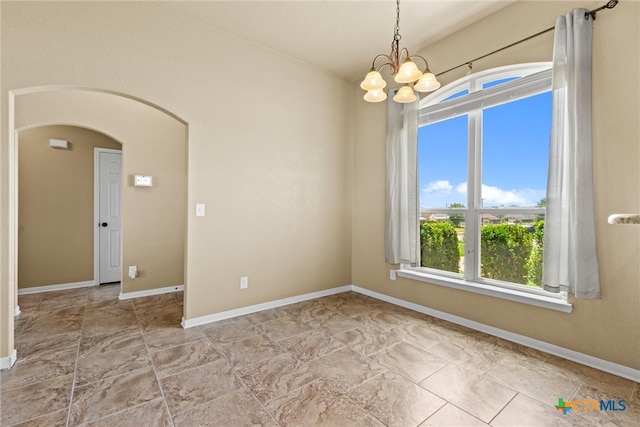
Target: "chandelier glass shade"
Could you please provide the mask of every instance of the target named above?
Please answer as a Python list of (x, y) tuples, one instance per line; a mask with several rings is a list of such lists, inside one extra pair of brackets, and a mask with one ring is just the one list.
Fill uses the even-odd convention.
[[(399, 49), (400, 36), (399, 32), (399, 0), (396, 0), (396, 22), (390, 55), (380, 54), (375, 57), (370, 70), (359, 86), (367, 92), (364, 96), (365, 101), (372, 102), (381, 102), (388, 97), (383, 89), (388, 85), (380, 72), (384, 67), (388, 66), (395, 82), (403, 85), (392, 99), (397, 102), (406, 103), (415, 101), (417, 97), (414, 91), (421, 92), (430, 92), (439, 88), (440, 84), (435, 76), (429, 69), (428, 63), (424, 57), (416, 55), (410, 55), (406, 48)], [(424, 62), (424, 68), (421, 72), (414, 60), (419, 59)], [(377, 67), (376, 62), (381, 59), (386, 61)]]
[(398, 90), (396, 94), (393, 98), (394, 101), (401, 103), (408, 103), (416, 101), (417, 97), (413, 89), (409, 85), (404, 85)]

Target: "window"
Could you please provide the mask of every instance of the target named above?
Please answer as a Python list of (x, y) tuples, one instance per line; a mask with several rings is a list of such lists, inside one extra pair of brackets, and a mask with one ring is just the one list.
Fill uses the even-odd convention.
[(421, 101), (419, 110), (418, 153), (421, 254), (421, 266), (403, 269), (427, 273), (444, 281), (511, 290), (554, 298), (558, 296), (541, 290), (542, 253), (551, 116), (551, 63), (536, 63), (497, 68), (468, 76), (450, 84)]

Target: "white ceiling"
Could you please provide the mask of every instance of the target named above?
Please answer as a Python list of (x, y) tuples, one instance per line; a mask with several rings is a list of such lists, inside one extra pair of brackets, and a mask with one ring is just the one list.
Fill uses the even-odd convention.
[[(326, 0), (322, 1), (312, 0), (250, 1), (235, 0), (231, 1), (183, 1), (161, 2), (159, 6), (169, 9), (178, 14), (209, 26), (330, 71), (350, 80), (359, 80), (367, 73), (374, 57), (381, 53), (389, 54), (395, 23), (396, 6), (394, 0)], [(400, 6), (400, 32), (402, 36), (401, 47), (406, 47), (412, 52), (416, 52), (431, 43), (490, 14), (515, 0), (403, 0)]]

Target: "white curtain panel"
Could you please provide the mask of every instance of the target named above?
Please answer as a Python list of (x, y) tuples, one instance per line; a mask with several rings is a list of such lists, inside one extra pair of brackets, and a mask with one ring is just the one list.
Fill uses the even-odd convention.
[(394, 264), (405, 263), (415, 265), (419, 264), (420, 245), (419, 224), (418, 189), (417, 160), (418, 102), (403, 104), (392, 101), (392, 91), (390, 91), (387, 109), (386, 156), (387, 180), (385, 251), (385, 258), (387, 263)]
[(544, 289), (554, 292), (564, 291), (574, 294), (576, 298), (595, 299), (600, 297), (599, 271), (596, 245), (593, 192), (591, 122), (591, 82), (592, 18), (585, 19), (586, 9), (577, 9), (556, 20), (553, 59), (553, 109), (544, 239), (543, 284)]

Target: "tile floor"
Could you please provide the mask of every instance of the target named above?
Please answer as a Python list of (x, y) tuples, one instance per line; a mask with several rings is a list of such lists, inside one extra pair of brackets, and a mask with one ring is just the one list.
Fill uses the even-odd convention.
[[(16, 321), (16, 345), (20, 359), (12, 369), (0, 373), (1, 426), (230, 426), (253, 425), (282, 426), (499, 426), (640, 425), (640, 384), (358, 294), (349, 292), (269, 310), (186, 330), (181, 329), (182, 293), (118, 301), (119, 285), (98, 287), (19, 296), (22, 312)], [(570, 412), (567, 416), (553, 407), (559, 399), (625, 399), (625, 412)]]

